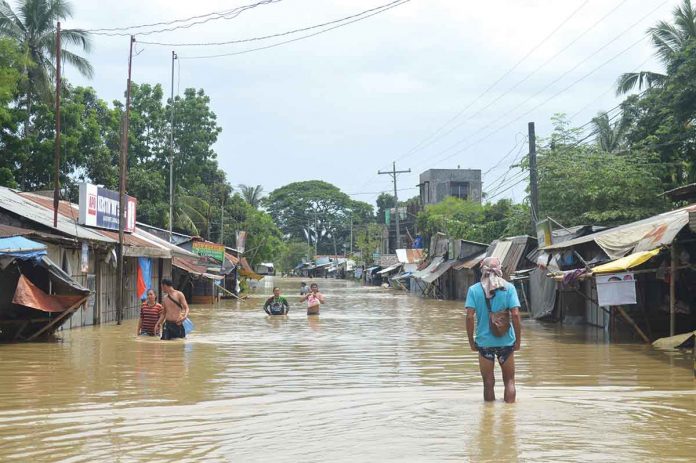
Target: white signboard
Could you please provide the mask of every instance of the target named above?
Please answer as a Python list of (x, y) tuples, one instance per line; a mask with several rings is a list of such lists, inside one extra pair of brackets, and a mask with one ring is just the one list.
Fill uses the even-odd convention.
[[(119, 230), (119, 193), (87, 183), (82, 183), (79, 187), (79, 223), (83, 225), (114, 230)], [(124, 229), (125, 232), (131, 233), (135, 230), (136, 216), (136, 199), (126, 195), (126, 209)]]
[(631, 304), (637, 304), (636, 293), (635, 278), (633, 273), (628, 272), (626, 273), (602, 274), (596, 276), (597, 291), (598, 297), (598, 306), (613, 306)]

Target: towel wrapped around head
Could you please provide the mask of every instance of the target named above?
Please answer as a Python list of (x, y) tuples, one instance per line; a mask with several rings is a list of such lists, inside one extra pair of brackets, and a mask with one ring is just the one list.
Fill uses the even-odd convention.
[(507, 282), (503, 277), (500, 259), (497, 257), (487, 257), (482, 261), (481, 266), (482, 275), (481, 282), (486, 298), (490, 300), (493, 296), (496, 289), (506, 289)]

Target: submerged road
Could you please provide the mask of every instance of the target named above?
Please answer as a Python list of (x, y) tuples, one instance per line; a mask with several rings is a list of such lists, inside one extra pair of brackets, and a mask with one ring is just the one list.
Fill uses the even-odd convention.
[[(318, 280), (328, 300), (319, 317), (307, 317), (298, 299), (299, 279), (270, 279), (246, 302), (226, 301), (217, 307), (195, 306), (191, 313), (197, 329), (185, 342), (135, 338), (135, 320), (122, 325), (80, 329), (63, 333), (61, 343), (0, 345), (0, 461), (35, 462), (157, 461), (396, 462), (442, 461), (503, 462), (531, 461), (692, 462), (696, 456), (696, 389), (689, 355), (660, 353), (642, 345), (612, 345), (602, 342), (600, 333), (575, 327), (546, 326), (525, 320), (522, 350), (517, 354), (518, 403), (503, 404), (500, 371), (496, 369), (498, 402), (483, 404), (476, 354), (468, 350), (462, 302), (424, 300), (401, 293), (339, 280)], [(274, 283), (282, 287), (292, 306), (288, 318), (269, 319), (260, 308)]]

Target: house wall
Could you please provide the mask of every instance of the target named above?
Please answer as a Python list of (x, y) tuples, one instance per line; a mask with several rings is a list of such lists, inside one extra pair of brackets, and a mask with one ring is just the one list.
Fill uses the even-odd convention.
[(430, 169), (420, 174), (421, 196), (421, 203), (425, 205), (439, 203), (447, 197), (455, 195), (465, 195), (468, 200), (480, 203), (482, 186), (481, 179), (481, 171), (474, 169)]
[(465, 300), (466, 298), (469, 287), (476, 283), (475, 276), (473, 271), (468, 269), (461, 270), (451, 270), (454, 276), (454, 298), (457, 300)]

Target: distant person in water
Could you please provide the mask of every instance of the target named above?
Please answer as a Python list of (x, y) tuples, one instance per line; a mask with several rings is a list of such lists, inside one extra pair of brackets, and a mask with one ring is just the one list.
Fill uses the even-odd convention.
[(276, 286), (273, 290), (273, 296), (267, 299), (263, 307), (264, 311), (269, 315), (286, 315), (289, 311), (289, 305), (286, 299), (281, 296), (281, 290)]
[(161, 339), (166, 340), (186, 337), (186, 335), (183, 323), (189, 315), (189, 307), (183, 293), (175, 289), (170, 279), (162, 279), (161, 283), (163, 292), (167, 294), (163, 299), (163, 305), (164, 309), (160, 317), (159, 324), (163, 322), (162, 335)]
[(140, 315), (137, 328), (137, 335), (142, 335), (155, 336), (159, 335), (161, 327), (160, 320), (163, 310), (162, 304), (157, 303), (155, 291), (151, 289), (147, 291), (147, 299), (142, 303)]
[(300, 295), (302, 296), (306, 295), (309, 291), (309, 288), (305, 282), (302, 282), (300, 288)]
[[(494, 368), (496, 357), (501, 368), (504, 385), (504, 401), (511, 404), (516, 401), (514, 352), (520, 350), (521, 340), (521, 323), (519, 311), (520, 302), (514, 285), (503, 279), (500, 260), (496, 257), (488, 257), (482, 261), (481, 267), (482, 275), (481, 282), (469, 287), (465, 305), (467, 313), (466, 326), (470, 348), (479, 354), (479, 365), (484, 387), (484, 401), (495, 401), (494, 385), (495, 381)], [(502, 336), (496, 336), (489, 323), (491, 313), (499, 313), (509, 310), (510, 314), (506, 322), (509, 326), (506, 331), (501, 323)], [(476, 321), (476, 330), (474, 335), (474, 321)]]
[(320, 309), (320, 305), (324, 303), (325, 301), (324, 295), (319, 292), (319, 289), (317, 283), (313, 283), (310, 285), (310, 289), (309, 293), (303, 296), (300, 301), (307, 301), (307, 315), (315, 315), (319, 314)]

